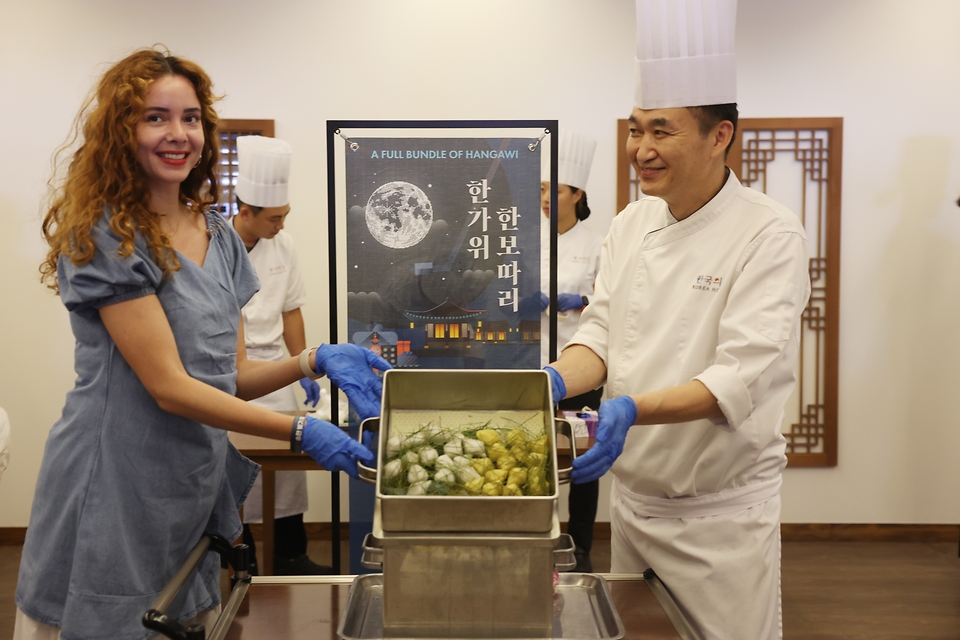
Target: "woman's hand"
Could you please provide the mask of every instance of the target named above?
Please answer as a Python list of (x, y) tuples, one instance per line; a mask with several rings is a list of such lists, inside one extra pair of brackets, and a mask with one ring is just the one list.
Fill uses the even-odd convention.
[(329, 422), (316, 419), (308, 416), (302, 435), (301, 446), (302, 450), (308, 454), (319, 464), (326, 469), (332, 471), (342, 471), (355, 478), (358, 476), (357, 464), (358, 460), (369, 466), (375, 462), (375, 456), (369, 449), (352, 438), (341, 429)]

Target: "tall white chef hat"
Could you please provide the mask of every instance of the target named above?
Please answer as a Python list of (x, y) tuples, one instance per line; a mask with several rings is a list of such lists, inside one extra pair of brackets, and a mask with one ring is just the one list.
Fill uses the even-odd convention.
[(242, 136), (237, 138), (237, 149), (239, 173), (235, 190), (236, 196), (244, 203), (259, 207), (273, 207), (282, 206), (288, 203), (288, 185), (292, 152), (290, 144), (283, 140), (259, 136)]
[[(585, 189), (596, 147), (596, 141), (568, 129), (561, 129), (558, 144), (558, 183), (581, 189)], [(546, 165), (542, 174), (542, 181), (546, 182), (550, 180), (549, 165), (545, 163)]]
[(736, 103), (736, 58), (734, 50), (736, 12), (737, 0), (636, 0), (637, 16), (637, 50), (635, 96), (634, 106), (641, 109), (652, 109)]

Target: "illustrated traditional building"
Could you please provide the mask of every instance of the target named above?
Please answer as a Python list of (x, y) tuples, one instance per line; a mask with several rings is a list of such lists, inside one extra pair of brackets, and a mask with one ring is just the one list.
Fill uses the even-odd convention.
[(382, 325), (377, 325), (372, 332), (356, 332), (353, 336), (353, 343), (372, 351), (386, 360), (393, 366), (397, 366), (402, 355), (410, 351), (410, 340), (399, 340), (396, 332), (384, 331)]
[(518, 328), (521, 338), (521, 343), (526, 344), (535, 344), (539, 345), (541, 338), (541, 320), (521, 320)]
[(486, 311), (465, 309), (453, 303), (448, 300), (433, 308), (423, 311), (404, 311), (404, 316), (411, 321), (411, 329), (417, 324), (423, 323), (426, 334), (425, 349), (445, 350), (454, 349), (470, 349), (482, 325), (481, 321), (477, 319)]

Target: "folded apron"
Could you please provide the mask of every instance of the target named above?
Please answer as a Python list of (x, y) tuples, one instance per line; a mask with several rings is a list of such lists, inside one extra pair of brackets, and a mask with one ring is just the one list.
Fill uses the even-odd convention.
[(700, 638), (725, 638), (778, 639), (782, 637), (782, 616), (780, 592), (780, 491), (782, 476), (710, 495), (673, 499), (639, 495), (630, 491), (616, 478), (611, 492), (612, 572), (639, 573), (652, 567), (670, 592)]

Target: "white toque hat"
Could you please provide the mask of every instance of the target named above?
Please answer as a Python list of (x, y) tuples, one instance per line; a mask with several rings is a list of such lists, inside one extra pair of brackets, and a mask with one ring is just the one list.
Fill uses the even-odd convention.
[(637, 18), (637, 50), (635, 96), (634, 106), (641, 109), (654, 109), (736, 103), (736, 59), (734, 47), (737, 0), (636, 0)]
[(242, 136), (237, 138), (237, 149), (239, 173), (235, 190), (236, 197), (243, 203), (258, 207), (273, 207), (282, 206), (289, 203), (288, 188), (292, 151), (290, 144), (283, 140), (259, 136)]
[[(561, 129), (559, 134), (558, 149), (558, 184), (563, 184), (581, 189), (585, 189), (596, 147), (596, 141), (568, 129)], [(542, 181), (546, 182), (550, 181), (549, 164), (545, 165), (542, 175)]]

